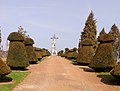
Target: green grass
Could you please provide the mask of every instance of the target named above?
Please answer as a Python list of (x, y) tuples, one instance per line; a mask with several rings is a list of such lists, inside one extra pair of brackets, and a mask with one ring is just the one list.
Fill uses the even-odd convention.
[(4, 84), (0, 84), (0, 91), (11, 91), (17, 84), (18, 86), (18, 82), (19, 84), (22, 80), (23, 82), (23, 79), (30, 73), (28, 72), (22, 72), (18, 71), (20, 72), (13, 72), (5, 77), (3, 78), (6, 79), (12, 79), (11, 83), (6, 84), (8, 83)]
[(97, 73), (97, 77), (99, 77), (105, 79), (112, 80), (116, 80), (116, 78), (112, 76), (109, 72), (99, 72), (101, 73)]

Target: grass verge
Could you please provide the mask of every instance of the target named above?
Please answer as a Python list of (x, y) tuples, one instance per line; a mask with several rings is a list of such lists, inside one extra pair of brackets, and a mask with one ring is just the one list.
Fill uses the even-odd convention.
[[(20, 72), (20, 71), (19, 72), (15, 72), (13, 71), (13, 72), (2, 79), (6, 79), (6, 81), (4, 81), (5, 84), (1, 84), (1, 82), (0, 82), (0, 91), (11, 91), (17, 85), (18, 85), (20, 82), (23, 81), (23, 80), (29, 74), (29, 72)], [(10, 78), (12, 81), (10, 82)], [(8, 82), (7, 82), (8, 81)], [(3, 82), (2, 83), (3, 83)], [(10, 82), (10, 83), (9, 82)]]

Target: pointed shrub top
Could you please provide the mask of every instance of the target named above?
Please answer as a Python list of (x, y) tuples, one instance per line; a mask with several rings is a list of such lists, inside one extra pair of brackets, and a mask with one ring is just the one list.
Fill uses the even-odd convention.
[(103, 28), (99, 35), (106, 34), (105, 29)]
[(85, 39), (82, 41), (81, 40), (81, 45), (84, 46), (92, 46), (93, 45), (93, 41), (91, 39), (87, 38)]
[(10, 34), (7, 39), (7, 40), (12, 41), (24, 41), (24, 39), (22, 35), (20, 33), (16, 32), (14, 32), (10, 33)]
[(34, 44), (34, 43), (33, 39), (29, 38), (26, 38), (24, 41), (25, 46), (26, 45), (30, 45)]
[(99, 42), (113, 42), (114, 40), (113, 36), (110, 34), (103, 34), (99, 36), (98, 39)]

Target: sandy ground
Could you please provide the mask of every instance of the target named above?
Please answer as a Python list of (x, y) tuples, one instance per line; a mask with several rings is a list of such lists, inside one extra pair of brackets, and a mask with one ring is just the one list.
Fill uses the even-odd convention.
[(30, 66), (29, 69), (31, 73), (25, 78), (23, 82), (22, 82), (12, 90), (15, 91), (120, 91), (120, 85), (116, 84), (103, 83), (105, 82), (99, 77), (97, 77), (97, 73), (94, 72), (86, 66), (78, 66), (71, 64), (71, 62), (66, 59), (56, 56), (51, 56), (47, 58), (39, 64)]

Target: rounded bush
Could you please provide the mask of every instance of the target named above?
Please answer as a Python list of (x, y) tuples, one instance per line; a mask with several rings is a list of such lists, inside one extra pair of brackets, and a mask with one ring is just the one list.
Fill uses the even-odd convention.
[(24, 41), (24, 37), (19, 33), (17, 32), (12, 32), (8, 37), (7, 39), (10, 41)]
[(29, 38), (27, 38), (24, 40), (24, 44), (27, 45), (33, 45), (34, 43), (33, 39)]
[(76, 59), (78, 54), (77, 52), (71, 51), (73, 52), (69, 52), (67, 56), (68, 59)]
[(12, 72), (11, 71), (11, 70), (9, 66), (5, 64), (1, 58), (0, 59), (0, 79), (6, 75)]

